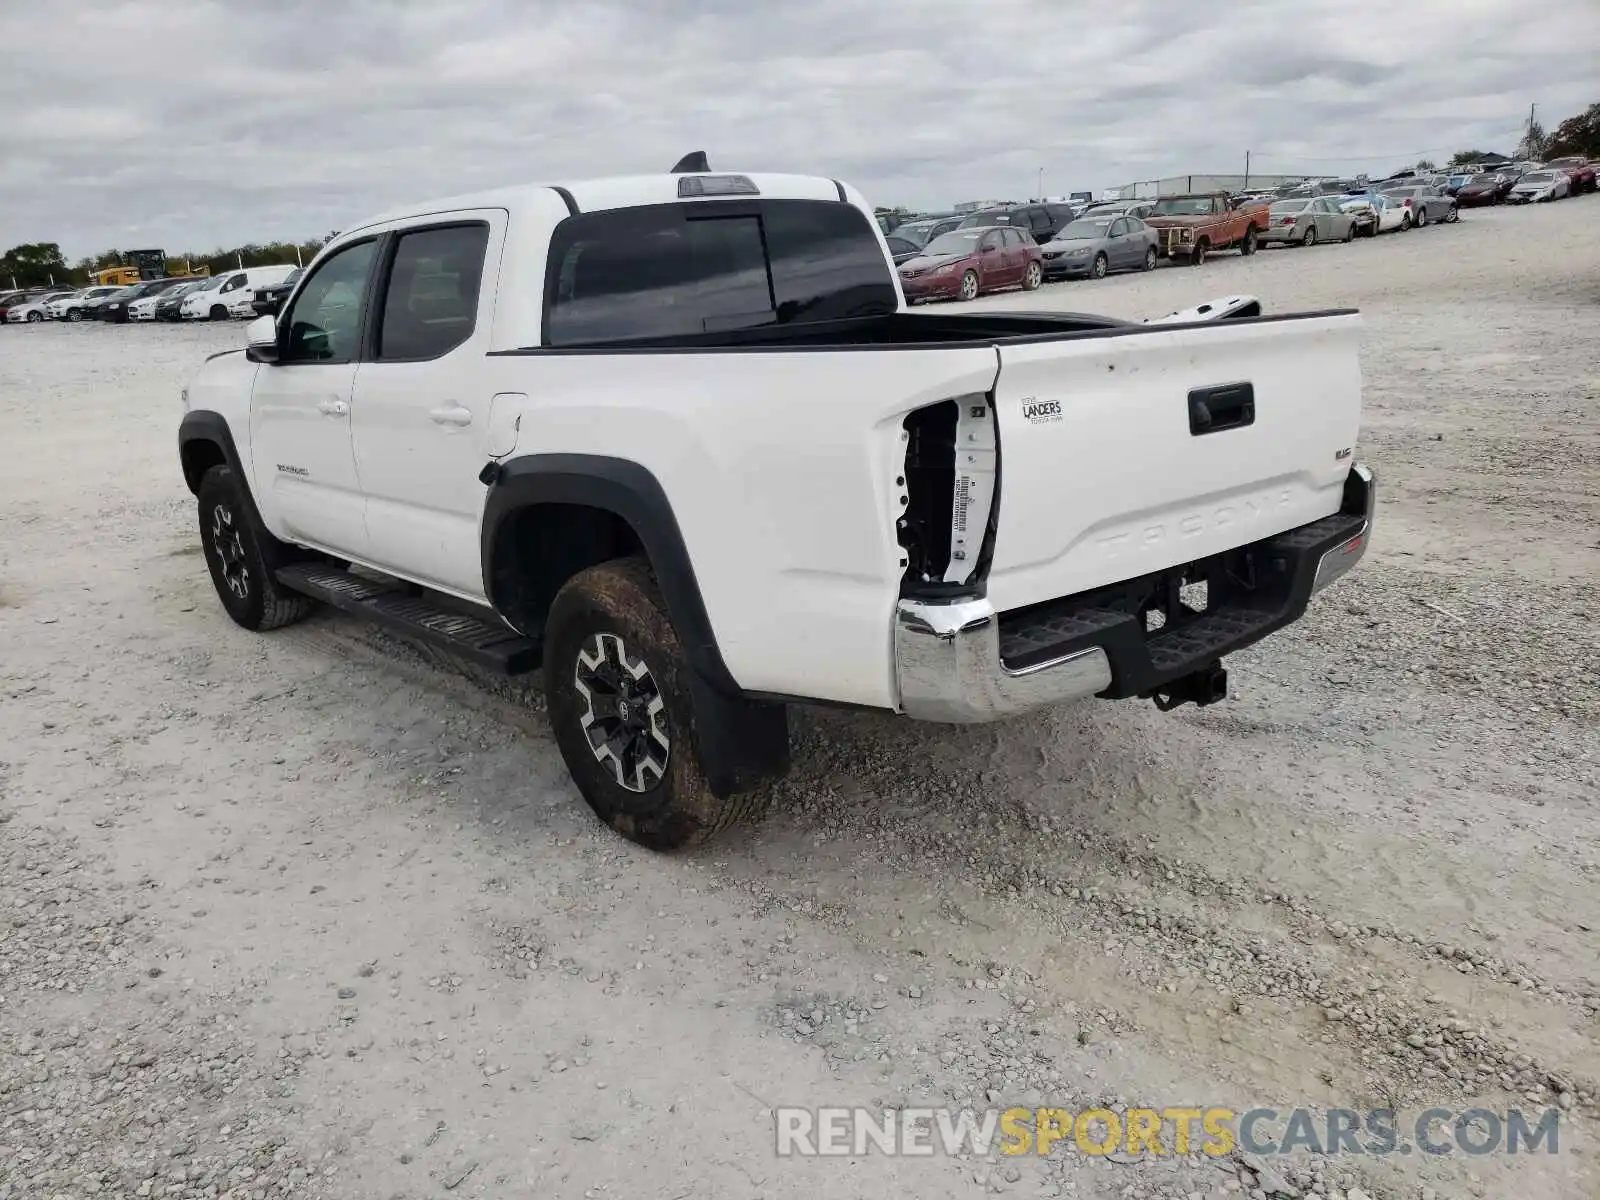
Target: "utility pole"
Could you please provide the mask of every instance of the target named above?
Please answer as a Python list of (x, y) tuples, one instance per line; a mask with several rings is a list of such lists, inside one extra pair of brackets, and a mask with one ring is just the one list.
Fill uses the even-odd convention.
[(1247, 149), (1245, 156), (1244, 184), (1241, 190), (1247, 192), (1249, 187), (1251, 156), (1251, 152)]
[(1038, 200), (1042, 202), (1045, 198), (1044, 191), (1044, 168), (1041, 166), (1038, 170)]

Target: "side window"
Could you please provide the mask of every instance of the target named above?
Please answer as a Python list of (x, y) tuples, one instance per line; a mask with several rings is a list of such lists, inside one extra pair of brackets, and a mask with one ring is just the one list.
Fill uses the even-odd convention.
[(425, 360), (439, 357), (465, 342), (474, 330), (489, 229), (484, 223), (405, 232), (398, 238), (384, 296), (378, 333), (377, 358), (381, 360)]
[(1131, 217), (1127, 219), (1127, 232), (1134, 234), (1144, 232), (1147, 228), (1143, 221), (1135, 217)]
[(982, 238), (979, 248), (980, 252), (986, 252), (997, 249), (1001, 246), (1001, 236), (999, 231), (991, 231)]
[(1112, 223), (1107, 236), (1113, 238), (1125, 236), (1128, 232), (1128, 222), (1124, 219), (1118, 219)]
[(776, 200), (763, 203), (761, 218), (770, 265), (772, 294), (779, 322), (838, 319), (894, 311), (898, 304), (894, 283), (861, 212), (852, 206), (835, 202)]
[(361, 311), (376, 242), (371, 239), (342, 248), (313, 271), (287, 311), (282, 328), (288, 332), (280, 362), (352, 362), (359, 348)]
[(237, 289), (243, 282), (246, 277), (241, 274), (237, 275), (231, 276), (220, 286), (219, 292), (223, 294), (229, 293)]

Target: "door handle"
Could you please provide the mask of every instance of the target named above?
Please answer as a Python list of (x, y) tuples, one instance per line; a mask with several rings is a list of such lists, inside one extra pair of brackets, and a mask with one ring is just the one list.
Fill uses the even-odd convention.
[(464, 427), (470, 424), (472, 420), (472, 415), (471, 411), (459, 405), (449, 404), (430, 410), (429, 417), (436, 424), (454, 427)]
[(335, 417), (342, 417), (348, 414), (349, 406), (346, 401), (336, 398), (325, 398), (318, 403), (318, 410), (325, 415)]

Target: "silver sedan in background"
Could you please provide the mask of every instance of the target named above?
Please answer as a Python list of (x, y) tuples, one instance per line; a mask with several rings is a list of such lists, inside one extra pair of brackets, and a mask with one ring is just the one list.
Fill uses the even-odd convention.
[(1115, 212), (1091, 211), (1065, 225), (1042, 249), (1044, 278), (1087, 277), (1100, 279), (1113, 270), (1153, 270), (1158, 262), (1157, 232), (1138, 218)]
[(1321, 197), (1283, 200), (1273, 203), (1269, 209), (1268, 228), (1259, 234), (1259, 242), (1307, 246), (1313, 245), (1320, 241), (1351, 241), (1355, 234), (1356, 216), (1341, 209), (1339, 197)]

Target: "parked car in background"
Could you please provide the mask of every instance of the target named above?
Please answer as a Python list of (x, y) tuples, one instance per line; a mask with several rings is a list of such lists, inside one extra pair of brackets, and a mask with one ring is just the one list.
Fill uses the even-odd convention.
[(183, 301), (188, 295), (208, 287), (211, 282), (210, 277), (200, 277), (186, 280), (169, 289), (161, 292), (155, 296), (154, 316), (157, 321), (177, 322), (182, 320), (180, 310)]
[(255, 316), (276, 315), (285, 299), (304, 271), (298, 267), (293, 270), (281, 281), (254, 289), (252, 301), (252, 308)]
[(1351, 241), (1355, 235), (1356, 223), (1353, 215), (1344, 211), (1336, 198), (1325, 197), (1279, 200), (1269, 206), (1267, 228), (1258, 235), (1263, 244), (1273, 243), (1309, 246), (1321, 241)]
[(958, 227), (964, 219), (960, 216), (949, 215), (936, 217), (922, 217), (904, 223), (896, 228), (895, 235), (924, 247), (930, 240)]
[(1011, 287), (1035, 290), (1043, 280), (1043, 263), (1041, 249), (1028, 233), (1013, 225), (982, 228), (963, 228), (944, 234), (923, 248), (921, 254), (899, 265), (898, 271), (903, 293), (908, 303), (941, 298), (971, 300), (986, 292)]
[(1502, 204), (1515, 182), (1515, 178), (1506, 173), (1477, 173), (1455, 192), (1456, 203), (1461, 207), (1477, 207)]
[(1566, 156), (1549, 161), (1545, 165), (1546, 169), (1561, 170), (1569, 176), (1569, 195), (1577, 195), (1596, 191), (1596, 174), (1595, 165), (1582, 156)]
[(8, 307), (5, 319), (7, 323), (39, 323), (49, 319), (48, 306), (51, 302), (71, 294), (69, 291), (55, 290), (36, 295), (30, 299), (24, 298)]
[(19, 289), (10, 291), (0, 291), (0, 323), (4, 323), (8, 309), (11, 305), (25, 302), (27, 294)]
[(1459, 218), (1457, 200), (1430, 186), (1418, 185), (1407, 187), (1390, 187), (1383, 189), (1384, 193), (1400, 203), (1411, 215), (1412, 223), (1419, 227), (1427, 226), (1430, 222), (1451, 223)]
[(177, 284), (164, 290), (139, 296), (128, 303), (127, 316), (129, 321), (153, 321), (158, 319), (160, 306), (171, 301), (175, 307), (179, 298), (207, 282), (206, 278), (194, 278)]
[(1267, 226), (1268, 205), (1239, 206), (1225, 192), (1165, 196), (1156, 201), (1145, 221), (1159, 232), (1159, 250), (1161, 255), (1199, 266), (1215, 250), (1238, 249), (1245, 257), (1255, 252), (1260, 234)]
[(1140, 219), (1116, 213), (1084, 215), (1061, 229), (1052, 240), (1040, 247), (1045, 278), (1102, 277), (1115, 270), (1153, 270), (1158, 262), (1157, 233)]
[(236, 300), (245, 306), (245, 315), (250, 315), (248, 305), (256, 287), (279, 282), (294, 268), (293, 264), (246, 268), (221, 273), (211, 279), (208, 287), (187, 294), (178, 310), (184, 320), (223, 320), (232, 315), (228, 306)]
[(1059, 229), (1071, 221), (1074, 214), (1072, 205), (1063, 203), (1033, 203), (997, 209), (990, 209), (971, 214), (963, 218), (956, 229), (981, 228), (1010, 225), (1024, 229), (1032, 235), (1034, 241), (1041, 245), (1051, 239)]
[(125, 323), (128, 319), (128, 305), (149, 295), (162, 293), (185, 282), (191, 282), (189, 277), (167, 277), (132, 285), (102, 299), (92, 313), (97, 319), (112, 323)]
[(296, 270), (293, 265), (286, 265), (249, 269), (246, 283), (228, 294), (225, 303), (229, 317), (252, 320), (257, 314), (254, 309), (254, 300), (260, 289), (281, 283)]
[(893, 261), (897, 265), (919, 255), (922, 250), (922, 245), (915, 241), (899, 236), (897, 232), (886, 235), (885, 240)]
[(65, 306), (76, 300), (81, 302), (82, 290), (74, 290), (58, 296), (45, 304), (45, 319), (54, 320), (64, 319)]
[(1143, 220), (1152, 210), (1157, 202), (1151, 199), (1120, 199), (1100, 202), (1089, 205), (1079, 213), (1080, 217), (1096, 216), (1111, 213), (1137, 217)]
[(1567, 173), (1560, 170), (1540, 170), (1525, 174), (1518, 179), (1506, 196), (1507, 203), (1516, 204), (1553, 201), (1567, 197), (1571, 191), (1571, 181)]
[(89, 318), (89, 306), (121, 289), (116, 285), (96, 285), (70, 296), (53, 301), (50, 307), (50, 315), (55, 319), (76, 322)]
[(1354, 217), (1356, 232), (1362, 236), (1375, 236), (1380, 233), (1393, 231), (1397, 232), (1411, 227), (1411, 218), (1404, 206), (1395, 202), (1388, 196), (1381, 193), (1370, 192), (1345, 198), (1340, 203), (1340, 209)]
[(1445, 180), (1441, 190), (1451, 196), (1458, 196), (1461, 190), (1475, 179), (1475, 174), (1471, 171), (1451, 173)]

